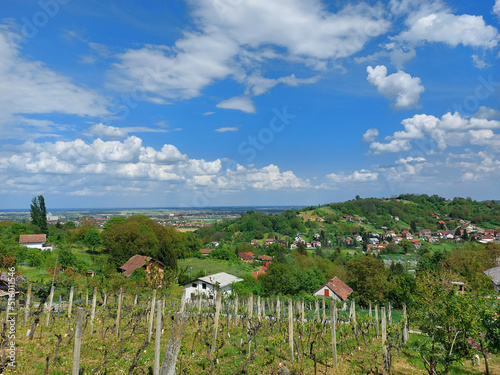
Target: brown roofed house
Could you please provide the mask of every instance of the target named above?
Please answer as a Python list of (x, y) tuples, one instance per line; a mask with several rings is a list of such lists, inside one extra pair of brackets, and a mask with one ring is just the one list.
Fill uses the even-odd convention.
[(330, 297), (341, 301), (345, 301), (353, 291), (353, 290), (337, 277), (333, 277), (335, 278), (331, 279), (319, 289), (312, 294), (315, 296), (319, 296)]
[(129, 277), (136, 269), (141, 267), (145, 268), (146, 272), (149, 274), (152, 270), (152, 266), (156, 266), (159, 271), (162, 272), (164, 271), (165, 265), (157, 260), (151, 257), (136, 254), (129, 259), (126, 263), (122, 265), (119, 269), (125, 277)]
[(204, 248), (206, 249), (200, 249), (200, 253), (205, 256), (207, 256), (214, 250), (212, 249), (208, 249)]
[(41, 250), (48, 250), (52, 251), (52, 247), (50, 244), (46, 244), (46, 235), (44, 234), (22, 234), (19, 238), (19, 244), (30, 248), (37, 248)]
[(251, 252), (242, 252), (238, 254), (239, 259), (245, 262), (250, 262), (254, 260), (255, 254)]

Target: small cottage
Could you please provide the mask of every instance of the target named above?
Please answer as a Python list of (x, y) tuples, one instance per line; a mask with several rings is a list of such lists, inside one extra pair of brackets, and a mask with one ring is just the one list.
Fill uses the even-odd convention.
[(52, 247), (51, 245), (46, 243), (46, 235), (44, 234), (22, 234), (19, 238), (19, 244), (30, 248), (36, 248), (42, 250), (47, 250), (52, 251)]
[(118, 271), (122, 273), (126, 277), (130, 277), (135, 270), (142, 267), (148, 274), (152, 272), (155, 267), (160, 273), (164, 273), (165, 265), (159, 261), (151, 257), (136, 254), (129, 259), (125, 264), (118, 268)]
[(190, 300), (194, 300), (200, 297), (211, 299), (214, 299), (219, 291), (225, 295), (233, 293), (230, 284), (237, 282), (243, 281), (243, 279), (224, 272), (214, 274), (202, 277), (184, 284), (183, 285), (186, 292), (186, 301)]
[(314, 296), (323, 297), (329, 297), (341, 301), (345, 301), (353, 291), (353, 290), (337, 277), (333, 277), (335, 278), (331, 279), (325, 284), (315, 292), (313, 294)]

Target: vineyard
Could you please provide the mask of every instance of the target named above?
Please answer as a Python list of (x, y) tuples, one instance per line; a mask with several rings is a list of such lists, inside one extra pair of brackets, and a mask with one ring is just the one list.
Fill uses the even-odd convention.
[[(11, 368), (4, 350), (3, 361), (4, 373), (33, 374), (265, 374), (313, 374), (384, 373), (415, 374), (424, 372), (405, 362), (403, 370), (395, 370), (393, 365), (409, 351), (408, 346), (414, 338), (410, 338), (406, 311), (392, 310), (391, 306), (371, 305), (362, 310), (352, 301), (345, 303), (322, 299), (310, 300), (272, 299), (249, 296), (245, 298), (221, 298), (221, 294), (214, 300), (201, 299), (190, 301), (164, 294), (167, 290), (162, 289), (139, 295), (121, 290), (108, 294), (98, 290), (52, 290), (46, 298), (38, 299), (32, 295), (30, 286), (24, 300), (16, 308), (16, 366)], [(7, 324), (1, 334), (5, 344)], [(54, 295), (60, 295), (58, 302)]]

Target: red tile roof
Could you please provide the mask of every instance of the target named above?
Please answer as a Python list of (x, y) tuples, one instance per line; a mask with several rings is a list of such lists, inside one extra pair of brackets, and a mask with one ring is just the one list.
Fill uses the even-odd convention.
[(348, 297), (353, 291), (353, 290), (337, 277), (333, 277), (335, 278), (329, 280), (326, 285), (336, 294), (343, 300), (346, 300)]
[(251, 252), (243, 252), (238, 254), (238, 257), (243, 260), (253, 260), (254, 258), (254, 254)]
[(128, 260), (125, 264), (120, 267), (119, 268), (124, 271), (123, 274), (125, 277), (129, 277), (133, 272), (136, 269), (143, 266), (153, 258), (145, 256), (144, 256), (136, 254)]
[(271, 256), (265, 255), (261, 255), (257, 258), (260, 260), (265, 261), (272, 261), (273, 259), (273, 257)]
[(200, 249), (200, 253), (203, 254), (209, 254), (214, 250), (212, 249)]
[(29, 234), (25, 235), (20, 235), (19, 240), (19, 244), (24, 244), (41, 243), (45, 243), (46, 241), (46, 235), (44, 234)]

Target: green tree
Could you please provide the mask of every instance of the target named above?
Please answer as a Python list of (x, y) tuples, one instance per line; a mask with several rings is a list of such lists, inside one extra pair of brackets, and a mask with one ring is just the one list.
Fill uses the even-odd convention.
[(308, 254), (306, 250), (306, 248), (305, 244), (301, 242), (297, 246), (297, 254), (304, 255), (302, 256), (307, 256)]
[(362, 303), (366, 304), (370, 301), (383, 301), (387, 286), (387, 271), (382, 260), (370, 255), (365, 256), (352, 259), (347, 262), (347, 267), (349, 274), (348, 284)]
[(84, 238), (84, 242), (91, 250), (91, 251), (95, 252), (98, 247), (102, 244), (102, 239), (99, 233), (96, 228), (90, 228), (87, 232)]
[(46, 211), (45, 203), (43, 195), (38, 195), (40, 196), (33, 197), (30, 210), (31, 219), (32, 223), (38, 227), (43, 234), (48, 234), (47, 216)]
[(410, 228), (412, 233), (415, 234), (417, 233), (417, 224), (415, 220), (412, 220), (410, 224)]
[(416, 281), (415, 288), (411, 298), (410, 313), (410, 318), (427, 337), (418, 348), (424, 363), (425, 368), (429, 375), (448, 374), (451, 364), (471, 357), (473, 350), (468, 341), (470, 337), (474, 335), (474, 330), (477, 324), (478, 317), (476, 304), (478, 297), (468, 293), (464, 294), (457, 293), (453, 287), (451, 273), (439, 272), (420, 274)]

